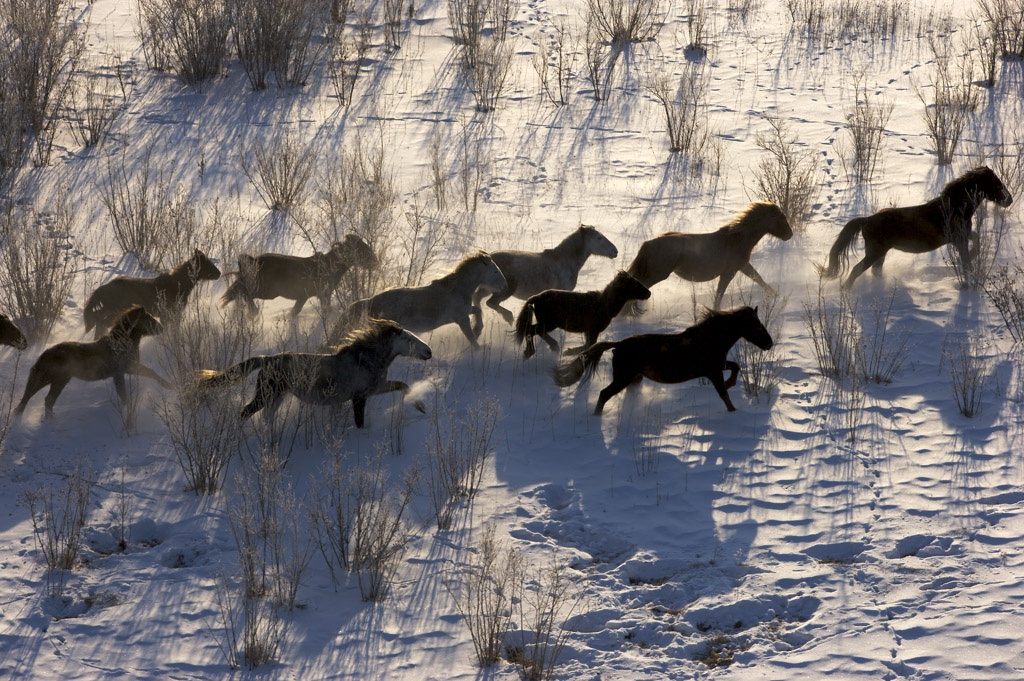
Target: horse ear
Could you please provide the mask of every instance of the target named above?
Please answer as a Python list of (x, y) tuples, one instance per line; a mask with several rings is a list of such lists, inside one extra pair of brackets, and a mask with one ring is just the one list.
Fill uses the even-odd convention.
[(755, 317), (758, 313), (759, 306), (755, 306), (754, 309), (754, 311)]

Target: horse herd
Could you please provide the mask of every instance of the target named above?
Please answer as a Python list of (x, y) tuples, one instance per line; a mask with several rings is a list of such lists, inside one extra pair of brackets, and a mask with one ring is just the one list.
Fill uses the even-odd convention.
[[(535, 354), (534, 337), (539, 335), (555, 353), (560, 349), (549, 333), (555, 329), (584, 334), (584, 345), (563, 351), (569, 358), (552, 372), (557, 385), (567, 387), (591, 376), (604, 353), (612, 349), (612, 381), (600, 393), (594, 413), (600, 414), (609, 398), (644, 377), (667, 384), (705, 377), (711, 382), (729, 411), (735, 410), (727, 392), (736, 382), (740, 366), (726, 357), (740, 337), (765, 350), (774, 344), (753, 307), (718, 310), (725, 291), (738, 271), (770, 292), (771, 288), (749, 262), (752, 250), (765, 235), (788, 241), (794, 234), (783, 212), (774, 203), (756, 202), (724, 227), (705, 235), (668, 232), (643, 243), (630, 266), (600, 291), (574, 292), (581, 269), (591, 255), (616, 258), (619, 250), (595, 228), (581, 225), (555, 247), (538, 252), (511, 250), (475, 253), (463, 258), (451, 272), (423, 286), (390, 289), (350, 304), (327, 336), (328, 353), (285, 353), (252, 357), (222, 371), (203, 370), (195, 377), (200, 387), (213, 388), (259, 372), (254, 397), (241, 409), (245, 419), (266, 408), (274, 409), (288, 392), (307, 403), (327, 405), (352, 401), (356, 427), (364, 426), (366, 402), (369, 396), (390, 391), (409, 392), (407, 384), (387, 379), (388, 367), (398, 355), (429, 360), (432, 349), (415, 335), (455, 323), (474, 348), (483, 329), (483, 301), (512, 326), (527, 359)], [(138, 359), (141, 338), (162, 332), (160, 318), (178, 313), (199, 281), (219, 279), (221, 271), (198, 249), (193, 256), (174, 269), (153, 278), (117, 277), (95, 289), (83, 309), (86, 331), (96, 329), (94, 342), (63, 342), (44, 350), (33, 366), (16, 413), (20, 414), (34, 394), (49, 385), (44, 414), (52, 417), (53, 405), (71, 378), (90, 381), (112, 378), (119, 397), (125, 399), (125, 374), (144, 376), (170, 388), (168, 383)], [(848, 288), (868, 267), (878, 274), (889, 249), (919, 254), (950, 243), (967, 263), (978, 251), (978, 238), (972, 227), (974, 213), (985, 199), (1004, 207), (1013, 203), (1011, 194), (991, 169), (979, 166), (948, 183), (938, 197), (918, 206), (890, 208), (848, 222), (832, 245), (823, 275), (835, 279), (845, 268), (857, 234), (865, 240), (865, 255), (851, 270), (843, 285)], [(237, 274), (222, 298), (222, 304), (239, 303), (255, 312), (255, 301), (283, 297), (295, 301), (291, 314), (294, 318), (312, 296), (326, 307), (345, 273), (353, 267), (372, 268), (378, 264), (372, 248), (358, 236), (349, 235), (325, 252), (303, 257), (271, 253), (239, 257)], [(597, 342), (600, 334), (625, 307), (651, 298), (650, 288), (673, 274), (696, 283), (718, 279), (713, 306), (696, 325), (677, 334), (639, 334), (616, 341)], [(10, 319), (0, 314), (0, 343), (23, 350), (29, 343)], [(511, 297), (526, 300), (517, 317), (501, 304)]]

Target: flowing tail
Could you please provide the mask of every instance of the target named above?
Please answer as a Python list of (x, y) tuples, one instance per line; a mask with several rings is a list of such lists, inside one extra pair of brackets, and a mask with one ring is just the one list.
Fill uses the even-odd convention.
[(240, 380), (255, 370), (262, 369), (274, 356), (264, 356), (260, 355), (249, 358), (223, 371), (205, 370), (200, 370), (196, 372), (199, 388), (210, 388), (223, 385)]
[(520, 312), (516, 320), (514, 334), (517, 345), (521, 345), (530, 334), (530, 328), (532, 324), (534, 313), (533, 304), (528, 300)]
[(836, 278), (841, 272), (846, 270), (849, 258), (849, 252), (857, 236), (861, 231), (863, 224), (863, 218), (854, 218), (847, 223), (841, 231), (830, 251), (828, 264), (821, 274), (828, 278)]
[(560, 387), (568, 387), (580, 381), (586, 382), (590, 378), (604, 353), (608, 350), (613, 348), (619, 343), (615, 341), (606, 341), (597, 343), (585, 349), (570, 362), (561, 364), (553, 370), (553, 377), (556, 384)]

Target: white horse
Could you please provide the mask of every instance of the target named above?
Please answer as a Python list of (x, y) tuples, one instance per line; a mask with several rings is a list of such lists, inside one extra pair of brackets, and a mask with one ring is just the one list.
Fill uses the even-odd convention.
[[(618, 251), (614, 244), (593, 227), (582, 225), (555, 247), (538, 252), (530, 252), (514, 250), (492, 252), (491, 256), (504, 276), (508, 286), (494, 291), (486, 304), (500, 314), (507, 323), (513, 324), (514, 315), (500, 304), (512, 296), (524, 300), (545, 290), (552, 289), (569, 291), (575, 289), (580, 271), (591, 254), (616, 259)], [(479, 290), (474, 298), (473, 305), (478, 308), (489, 291)], [(477, 329), (482, 325), (482, 320), (477, 320)]]
[(456, 323), (474, 348), (479, 347), (478, 340), (482, 327), (479, 305), (473, 304), (476, 290), (492, 291), (506, 289), (506, 280), (490, 255), (481, 251), (464, 258), (451, 273), (420, 287), (390, 289), (371, 297), (352, 303), (343, 317), (328, 336), (328, 343), (333, 344), (354, 321), (364, 317), (393, 320), (414, 333), (428, 332), (448, 324)]

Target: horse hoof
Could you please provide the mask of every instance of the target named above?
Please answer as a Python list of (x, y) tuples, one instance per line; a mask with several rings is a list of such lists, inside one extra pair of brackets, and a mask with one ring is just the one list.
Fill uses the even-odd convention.
[(413, 405), (415, 409), (421, 413), (426, 414), (426, 410), (425, 405), (421, 400), (416, 400)]

